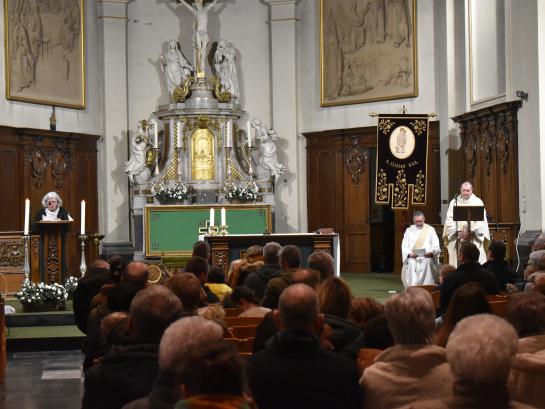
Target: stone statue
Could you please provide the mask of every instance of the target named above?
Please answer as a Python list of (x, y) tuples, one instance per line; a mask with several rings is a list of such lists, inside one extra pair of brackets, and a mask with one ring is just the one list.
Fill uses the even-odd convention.
[(208, 11), (216, 4), (218, 0), (214, 0), (205, 5), (204, 6), (203, 0), (194, 0), (192, 3), (187, 0), (180, 0), (181, 4), (182, 4), (193, 13), (194, 19), (194, 23), (193, 44), (195, 51), (195, 62), (198, 79), (199, 78), (204, 76), (206, 55), (209, 38), (207, 31), (208, 17)]
[(270, 172), (270, 175), (274, 177), (276, 183), (279, 177), (287, 170), (286, 166), (278, 162), (277, 158), (275, 140), (279, 138), (277, 132), (272, 129), (267, 129), (259, 118), (254, 118), (252, 122), (252, 126), (255, 130), (255, 137), (258, 142), (259, 156), (258, 168), (264, 169)]
[(169, 43), (167, 52), (163, 55), (160, 56), (161, 64), (168, 90), (170, 99), (171, 102), (175, 102), (173, 95), (176, 88), (181, 86), (185, 82), (188, 77), (192, 75), (193, 69), (182, 53), (178, 42), (172, 39)]
[(132, 147), (131, 156), (129, 160), (125, 165), (124, 171), (128, 176), (131, 182), (136, 184), (140, 184), (144, 183), (150, 179), (151, 172), (146, 163), (146, 156), (149, 143), (149, 137), (147, 133), (147, 121), (141, 119), (138, 123), (138, 129), (136, 134), (132, 141)]
[(217, 48), (214, 57), (214, 66), (216, 74), (220, 81), (225, 91), (229, 92), (232, 98), (236, 99), (239, 95), (239, 90), (238, 77), (236, 63), (236, 51), (232, 43), (223, 39), (218, 41)]

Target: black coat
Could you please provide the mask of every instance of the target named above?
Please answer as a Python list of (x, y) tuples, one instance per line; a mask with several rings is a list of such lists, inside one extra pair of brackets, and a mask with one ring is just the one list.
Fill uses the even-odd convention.
[(440, 290), (440, 308), (442, 313), (446, 312), (451, 299), (456, 289), (467, 283), (472, 282), (480, 284), (488, 295), (499, 294), (500, 290), (497, 280), (493, 273), (487, 270), (484, 270), (480, 264), (475, 262), (476, 263), (467, 263), (459, 265), (457, 270), (447, 275), (442, 284)]
[(345, 409), (360, 408), (360, 390), (358, 382), (358, 371), (354, 362), (321, 348), (316, 337), (307, 333), (279, 332), (265, 350), (253, 355), (249, 359), (247, 369), (249, 386), (252, 392), (257, 405), (261, 409), (296, 409), (305, 408), (322, 409), (340, 408)]
[(78, 281), (78, 284), (73, 294), (73, 311), (76, 324), (83, 333), (87, 332), (88, 317), (91, 310), (91, 302), (94, 296), (100, 292), (103, 285), (109, 283), (113, 282), (110, 271), (107, 269), (97, 269), (94, 271), (90, 272)]
[(494, 274), (499, 284), (500, 290), (505, 290), (506, 284), (509, 283), (514, 283), (519, 277), (510, 266), (506, 260), (490, 260), (482, 265), (483, 269), (490, 271)]
[(158, 348), (160, 337), (128, 336), (123, 345), (113, 347), (110, 353), (103, 358), (101, 362), (88, 369), (85, 373), (85, 390), (81, 409), (118, 409), (129, 402), (148, 395), (151, 391), (155, 380), (159, 372), (158, 361)]
[(246, 278), (242, 286), (249, 288), (253, 290), (256, 297), (260, 300), (262, 300), (265, 292), (266, 287), (270, 279), (276, 275), (281, 271), (280, 265), (276, 264), (266, 264), (261, 266), (258, 271), (250, 273)]

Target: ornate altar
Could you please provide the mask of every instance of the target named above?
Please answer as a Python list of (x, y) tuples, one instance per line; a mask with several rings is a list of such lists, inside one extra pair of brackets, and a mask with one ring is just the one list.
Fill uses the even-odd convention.
[[(169, 41), (167, 52), (160, 57), (164, 78), (169, 94), (170, 103), (159, 106), (149, 119), (139, 121), (137, 134), (133, 137), (131, 157), (124, 168), (132, 183), (135, 259), (142, 259), (150, 252), (145, 248), (146, 226), (144, 218), (145, 205), (181, 204), (186, 205), (207, 205), (224, 204), (239, 201), (270, 205), (274, 214), (274, 184), (287, 168), (277, 161), (275, 140), (279, 136), (271, 129), (267, 129), (259, 118), (250, 119), (239, 103), (239, 90), (237, 70), (237, 52), (232, 43), (221, 39), (214, 43), (212, 63), (207, 69), (204, 56), (208, 55), (208, 38), (207, 29), (208, 13), (212, 11), (218, 0), (208, 1), (199, 0), (191, 1), (182, 0), (175, 3), (188, 9), (194, 16), (193, 46), (194, 50), (194, 66), (189, 63), (176, 40)], [(248, 118), (243, 126), (239, 126), (239, 122), (244, 115)]]

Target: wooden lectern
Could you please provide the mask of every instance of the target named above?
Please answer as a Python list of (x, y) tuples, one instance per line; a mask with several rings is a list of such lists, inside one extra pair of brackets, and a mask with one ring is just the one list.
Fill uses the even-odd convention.
[(66, 277), (66, 255), (65, 236), (69, 229), (71, 221), (67, 220), (47, 221), (42, 220), (34, 223), (39, 228), (40, 236), (40, 249), (39, 254), (40, 276), (40, 281), (51, 283), (57, 282), (62, 284), (62, 280)]

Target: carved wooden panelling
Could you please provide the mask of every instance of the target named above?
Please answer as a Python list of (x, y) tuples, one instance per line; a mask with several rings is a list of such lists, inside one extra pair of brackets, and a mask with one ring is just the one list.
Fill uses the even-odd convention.
[[(98, 136), (90, 135), (23, 128), (0, 127), (0, 193), (3, 200), (3, 210), (0, 214), (0, 232), (5, 231), (21, 232), (23, 228), (23, 209), (25, 197), (31, 200), (31, 219), (41, 207), (41, 200), (44, 194), (50, 191), (57, 191), (64, 201), (63, 205), (74, 219), (71, 229), (66, 238), (67, 269), (69, 274), (78, 273), (80, 259), (78, 242), (79, 218), (79, 204), (82, 199), (88, 200), (87, 229), (89, 233), (98, 232), (97, 192), (96, 143)], [(31, 272), (33, 280), (38, 280), (38, 246), (33, 237), (31, 245)]]
[[(371, 152), (376, 149), (376, 127), (349, 129), (307, 133), (307, 185), (308, 227), (310, 232), (322, 227), (332, 227), (339, 235), (341, 243), (341, 272), (371, 272), (372, 258), (378, 256), (384, 245), (389, 245), (389, 254), (395, 259), (398, 273), (401, 261), (399, 248), (405, 226), (414, 208), (395, 212), (395, 222), (393, 231), (371, 230), (370, 203), (371, 183), (374, 183), (374, 170), (370, 165)], [(426, 213), (427, 221), (439, 223), (440, 195), (440, 182), (438, 122), (430, 122), (428, 161), (428, 178), (427, 205), (417, 207)], [(377, 254), (371, 254), (371, 241), (377, 250)], [(393, 241), (395, 235), (395, 248), (391, 248)]]
[(460, 125), (461, 146), (465, 157), (465, 163), (463, 178), (473, 182), (475, 193), (482, 198), (488, 213), (492, 218), (492, 223), (519, 223), (518, 189), (517, 112), (521, 105), (521, 101), (513, 101), (466, 113), (452, 119)]

